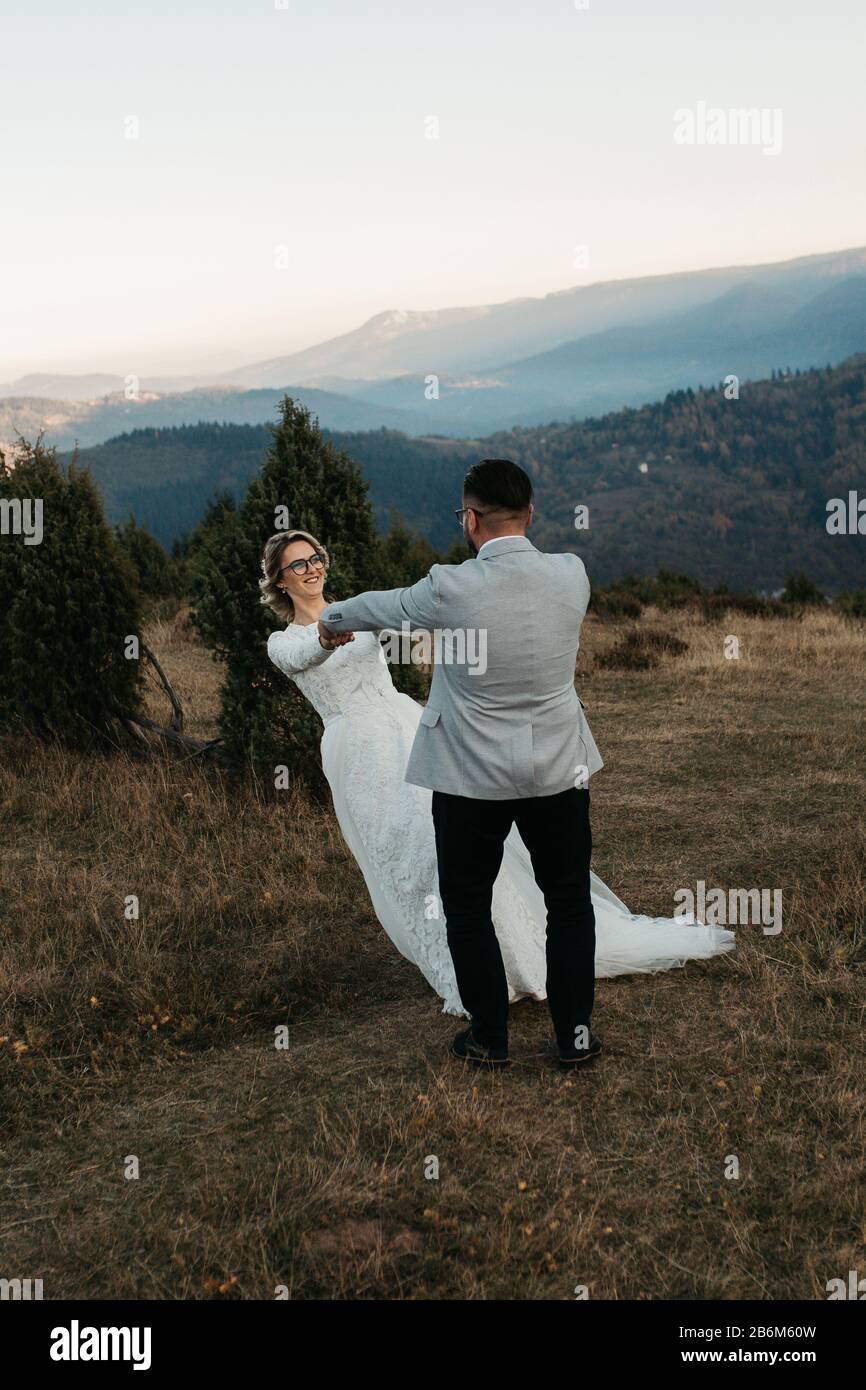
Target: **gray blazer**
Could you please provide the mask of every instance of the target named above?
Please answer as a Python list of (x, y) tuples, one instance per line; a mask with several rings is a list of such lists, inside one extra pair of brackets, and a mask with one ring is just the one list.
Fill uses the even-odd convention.
[(421, 629), (434, 633), (436, 661), (427, 705), (423, 709), (404, 779), (411, 784), (472, 798), (497, 800), (551, 795), (586, 782), (603, 764), (574, 687), (575, 658), (591, 588), (581, 559), (573, 553), (546, 554), (536, 549), (526, 536), (502, 537), (476, 557), (458, 565), (434, 565), (424, 579), (407, 588), (369, 592), (329, 605), (320, 618), (334, 632), (385, 630), (404, 633), (404, 649), (409, 649), (408, 632)]

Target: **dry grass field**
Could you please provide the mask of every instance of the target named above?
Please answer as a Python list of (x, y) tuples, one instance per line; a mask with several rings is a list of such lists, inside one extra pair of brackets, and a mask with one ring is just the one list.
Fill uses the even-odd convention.
[[(581, 1076), (560, 1075), (543, 1050), (549, 1032), (546, 1005), (523, 1001), (512, 1010), (512, 1069), (502, 1076), (464, 1072), (445, 1052), (457, 1022), (443, 1015), (420, 974), (388, 944), (330, 811), (294, 791), (277, 798), (228, 790), (218, 771), (190, 760), (110, 754), (89, 760), (20, 739), (0, 746), (3, 859), (0, 883), (0, 1276), (42, 1278), (48, 1298), (269, 1299), (283, 1285), (294, 1299), (567, 1299), (583, 1284), (594, 1299), (824, 1299), (826, 1280), (866, 1266), (863, 1025), (866, 894), (866, 627), (825, 612), (788, 620), (648, 611), (639, 626), (678, 635), (689, 647), (649, 670), (605, 668), (599, 660), (630, 624), (587, 621), (577, 683), (607, 766), (592, 784), (596, 871), (636, 911), (672, 915), (674, 890), (696, 884), (783, 889), (784, 931), (776, 937), (743, 925), (734, 954), (663, 974), (599, 982), (595, 1020), (606, 1053)], [(146, 633), (184, 701), (190, 734), (213, 734), (219, 672), (181, 614)], [(724, 658), (726, 635), (739, 637), (740, 659)], [(128, 894), (141, 900), (138, 920), (123, 916)], [(725, 1177), (727, 1155), (739, 1158), (739, 1178)], [(278, 1026), (288, 1026), (288, 1048), (274, 1047)], [(155, 688), (152, 715), (166, 713)]]

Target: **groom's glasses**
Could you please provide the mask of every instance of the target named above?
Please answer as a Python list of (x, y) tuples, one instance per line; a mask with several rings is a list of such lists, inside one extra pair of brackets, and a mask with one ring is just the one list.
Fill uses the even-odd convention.
[(459, 509), (454, 509), (454, 513), (457, 519), (458, 525), (462, 526), (464, 514), (468, 511), (473, 511), (478, 516), (482, 516), (488, 513), (485, 511), (481, 511), (474, 507), (464, 507)]
[(300, 558), (281, 568), (280, 573), (289, 570), (298, 575), (306, 574), (308, 568), (319, 569), (323, 569), (325, 564), (324, 556), (317, 552), (306, 558)]

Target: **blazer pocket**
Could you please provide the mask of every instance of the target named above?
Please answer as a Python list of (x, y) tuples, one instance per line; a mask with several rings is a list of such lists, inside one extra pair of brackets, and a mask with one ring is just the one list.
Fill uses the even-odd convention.
[(428, 727), (433, 727), (438, 723), (440, 716), (440, 711), (437, 709), (433, 709), (428, 705), (422, 708), (420, 719), (420, 723)]

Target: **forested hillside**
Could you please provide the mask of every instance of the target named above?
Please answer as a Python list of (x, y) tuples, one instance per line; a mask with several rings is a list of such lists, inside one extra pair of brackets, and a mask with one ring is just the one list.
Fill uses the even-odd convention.
[[(462, 475), (471, 459), (504, 454), (525, 466), (536, 481), (537, 505), (533, 538), (541, 547), (578, 549), (596, 582), (608, 582), (628, 572), (653, 573), (661, 565), (682, 569), (709, 583), (725, 582), (735, 588), (778, 588), (790, 570), (805, 570), (827, 589), (861, 587), (866, 579), (866, 537), (827, 534), (827, 500), (854, 492), (866, 498), (866, 357), (860, 355), (839, 366), (741, 385), (738, 399), (727, 399), (721, 387), (673, 392), (662, 402), (586, 421), (502, 432), (479, 440), (417, 439), (389, 430), (329, 436), (356, 460), (369, 482), (377, 523), (384, 529), (390, 511), (398, 513), (439, 548), (447, 548), (457, 531), (452, 508), (458, 505)], [(272, 438), (268, 426), (197, 425), (177, 429), (137, 431), (82, 452), (106, 498), (110, 519), (123, 520), (130, 511), (166, 545), (198, 522), (215, 490), (230, 490), (240, 498)]]
[[(576, 424), (497, 435), (484, 442), (490, 452), (508, 452), (534, 474), (539, 498), (538, 541), (548, 549), (577, 547), (597, 581), (607, 582), (629, 571), (652, 573), (659, 564), (681, 569), (709, 583), (725, 582), (736, 588), (777, 588), (791, 569), (804, 570), (829, 589), (862, 586), (866, 573), (866, 535), (830, 535), (826, 529), (828, 501), (854, 490), (866, 499), (866, 357), (860, 356), (833, 370), (818, 370), (742, 386), (739, 399), (726, 399), (721, 389), (672, 393), (664, 402)], [(576, 531), (574, 508), (587, 506), (589, 529)]]

